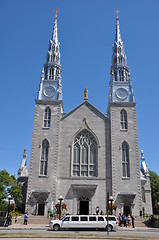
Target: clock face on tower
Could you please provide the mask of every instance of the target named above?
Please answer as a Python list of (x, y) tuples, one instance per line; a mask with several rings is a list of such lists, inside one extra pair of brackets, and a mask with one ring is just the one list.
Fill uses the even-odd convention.
[(49, 98), (53, 97), (55, 94), (55, 88), (51, 86), (47, 86), (49, 87), (45, 87), (45, 89), (43, 91), (44, 95)]
[(118, 88), (116, 91), (116, 95), (119, 100), (121, 100), (121, 101), (126, 99), (128, 95), (128, 91), (124, 88)]

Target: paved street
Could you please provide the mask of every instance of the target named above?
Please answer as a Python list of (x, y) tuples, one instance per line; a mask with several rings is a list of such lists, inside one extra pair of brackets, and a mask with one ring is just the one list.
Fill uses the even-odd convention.
[[(18, 224), (14, 224), (6, 228), (2, 227), (0, 229), (0, 239), (13, 239), (14, 237), (14, 240), (18, 239), (19, 240), (19, 238), (24, 240), (29, 238), (30, 239), (34, 239), (34, 240), (42, 238), (48, 239), (53, 238), (53, 239), (58, 238), (58, 240), (63, 239), (81, 239), (82, 237), (82, 240), (87, 239), (108, 239), (107, 236), (107, 232), (103, 230), (104, 231), (91, 231), (93, 230), (87, 231), (74, 231), (76, 230), (70, 231), (61, 231), (57, 232), (53, 231), (50, 231), (48, 225), (40, 224), (30, 224), (26, 225)], [(159, 239), (159, 229), (151, 228), (143, 227), (145, 228), (137, 227), (135, 229), (129, 228), (123, 228), (118, 228), (120, 229), (116, 232), (110, 232), (109, 235), (109, 239)]]

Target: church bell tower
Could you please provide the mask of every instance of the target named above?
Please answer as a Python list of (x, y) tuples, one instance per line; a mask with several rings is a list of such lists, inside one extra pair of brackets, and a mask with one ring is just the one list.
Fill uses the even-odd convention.
[(55, 203), (56, 195), (57, 169), (59, 137), (59, 128), (61, 116), (63, 112), (62, 93), (61, 67), (60, 60), (60, 44), (58, 40), (57, 23), (57, 11), (56, 9), (53, 31), (52, 36), (50, 40), (45, 64), (42, 71), (40, 85), (37, 98), (35, 102), (34, 124), (33, 129), (30, 163), (28, 183), (27, 192), (26, 211), (30, 214), (41, 215), (46, 215), (49, 208), (51, 208), (51, 203)]
[(54, 25), (52, 36), (51, 41), (50, 39), (49, 47), (46, 60), (46, 64), (44, 66), (42, 71), (41, 78), (40, 88), (38, 94), (38, 99), (41, 100), (62, 100), (62, 86), (61, 73), (60, 54), (60, 44), (58, 40), (57, 23), (57, 9), (56, 9)]
[(124, 49), (124, 45), (121, 36), (119, 21), (118, 11), (117, 9), (116, 25), (115, 38), (113, 46), (112, 63), (110, 71), (109, 94), (108, 110), (108, 114), (110, 117), (111, 143), (111, 153), (112, 175), (112, 195), (116, 202), (118, 206), (119, 212), (127, 214), (133, 214), (138, 215), (139, 211), (141, 208), (141, 197), (140, 168), (139, 161), (138, 138), (137, 126), (136, 111), (136, 104), (134, 95), (132, 85), (129, 69), (126, 56)]

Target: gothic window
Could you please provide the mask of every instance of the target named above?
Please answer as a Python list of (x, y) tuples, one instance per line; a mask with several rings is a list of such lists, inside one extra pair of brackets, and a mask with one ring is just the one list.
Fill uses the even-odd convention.
[(59, 71), (60, 70), (56, 69), (56, 77), (58, 77)]
[(54, 73), (54, 69), (52, 68), (50, 68), (49, 73), (49, 79), (53, 79)]
[(45, 110), (44, 115), (44, 127), (46, 128), (50, 128), (51, 116), (51, 110), (48, 106)]
[(118, 71), (114, 70), (115, 81), (117, 81), (117, 72)]
[(128, 81), (128, 74), (129, 73), (125, 72), (126, 81)]
[(121, 48), (119, 46), (118, 51), (118, 53), (121, 53)]
[(121, 129), (123, 130), (127, 130), (128, 128), (127, 124), (128, 126), (127, 121), (127, 113), (123, 108), (120, 112), (120, 119)]
[(59, 62), (59, 55), (56, 56), (56, 61)]
[(146, 202), (145, 197), (145, 188), (142, 186), (141, 190), (142, 194), (142, 202)]
[(54, 60), (54, 55), (51, 55), (51, 62), (55, 61)]
[(72, 171), (73, 176), (87, 176), (85, 177), (97, 176), (97, 143), (95, 139), (92, 134), (87, 131), (88, 130), (84, 130), (78, 134), (75, 139), (73, 145), (73, 173)]
[(118, 57), (118, 61), (120, 65), (122, 62), (122, 57)]
[(55, 51), (55, 46), (53, 44), (52, 49), (52, 51)]
[(124, 81), (123, 72), (122, 70), (119, 70), (119, 81)]
[(129, 147), (128, 143), (124, 141), (122, 144), (122, 176), (125, 177), (130, 177), (130, 173), (129, 158)]
[(46, 176), (47, 175), (48, 159), (49, 148), (49, 144), (48, 140), (44, 139), (46, 140), (43, 140), (42, 145), (41, 155), (40, 168), (40, 175)]

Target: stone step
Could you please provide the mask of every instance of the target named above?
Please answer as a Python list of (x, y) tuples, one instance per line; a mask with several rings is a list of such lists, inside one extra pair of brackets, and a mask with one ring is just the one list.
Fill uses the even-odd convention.
[[(50, 221), (50, 219), (45, 216), (40, 216), (28, 215), (28, 223), (31, 224), (44, 224), (48, 225)], [(19, 217), (18, 218), (17, 223), (19, 224), (23, 224), (24, 222), (24, 215), (23, 215)], [(12, 220), (12, 224), (14, 224), (15, 220), (14, 222), (14, 217)]]

